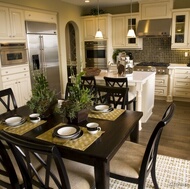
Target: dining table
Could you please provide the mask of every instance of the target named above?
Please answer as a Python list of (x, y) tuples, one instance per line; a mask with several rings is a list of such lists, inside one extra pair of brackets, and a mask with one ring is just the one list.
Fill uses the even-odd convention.
[[(29, 119), (30, 109), (26, 106), (22, 106), (13, 111), (7, 112), (0, 115), (0, 128), (17, 135), (21, 135), (27, 139), (25, 140), (34, 140), (38, 143), (39, 140), (49, 142), (54, 144), (58, 148), (60, 152), (62, 157), (68, 159), (90, 165), (94, 167), (94, 172), (96, 189), (109, 189), (110, 161), (117, 152), (124, 142), (127, 140), (138, 143), (139, 131), (138, 127), (139, 121), (143, 115), (143, 113), (139, 111), (135, 111), (119, 109), (115, 109), (111, 112), (95, 114), (94, 112), (89, 111), (88, 119), (82, 122), (77, 124), (83, 132), (81, 137), (74, 139), (69, 139), (67, 140), (59, 138), (54, 137), (53, 133), (57, 127), (63, 126), (69, 124), (58, 114), (54, 113), (44, 120), (42, 120), (37, 123), (31, 123)], [(4, 124), (4, 120), (10, 117), (17, 115), (21, 116), (25, 118), (26, 122), (16, 127), (8, 126)], [(94, 135), (87, 133), (86, 123), (93, 122), (98, 123), (101, 128), (101, 131)]]

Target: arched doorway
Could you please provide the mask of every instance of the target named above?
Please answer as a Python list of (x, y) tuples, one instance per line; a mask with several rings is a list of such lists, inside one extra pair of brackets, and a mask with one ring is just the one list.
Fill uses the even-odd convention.
[(80, 63), (79, 40), (79, 31), (78, 27), (75, 22), (71, 21), (67, 23), (66, 28), (66, 43), (67, 67), (67, 72), (68, 80), (71, 73), (71, 66), (75, 75), (80, 69)]

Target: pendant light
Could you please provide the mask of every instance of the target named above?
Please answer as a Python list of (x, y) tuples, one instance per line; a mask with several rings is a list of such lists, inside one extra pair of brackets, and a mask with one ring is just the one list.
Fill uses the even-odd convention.
[(131, 15), (131, 24), (130, 22), (131, 26), (131, 27), (128, 32), (127, 37), (130, 38), (135, 38), (136, 36), (134, 31), (132, 27), (132, 0), (131, 1), (130, 9)]
[(99, 0), (97, 0), (98, 4), (98, 29), (95, 36), (95, 39), (103, 39), (103, 35), (99, 28)]

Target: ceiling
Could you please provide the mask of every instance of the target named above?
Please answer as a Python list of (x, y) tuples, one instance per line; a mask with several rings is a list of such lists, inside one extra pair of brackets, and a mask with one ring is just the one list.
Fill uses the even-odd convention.
[[(102, 7), (108, 7), (119, 6), (126, 5), (131, 3), (131, 0), (99, 0), (99, 6)], [(98, 2), (98, 0), (88, 0), (90, 1), (89, 3), (85, 3), (85, 0), (61, 0), (61, 1), (73, 4), (78, 6), (85, 7), (92, 7), (97, 6)], [(132, 3), (141, 1), (139, 0), (132, 0)]]

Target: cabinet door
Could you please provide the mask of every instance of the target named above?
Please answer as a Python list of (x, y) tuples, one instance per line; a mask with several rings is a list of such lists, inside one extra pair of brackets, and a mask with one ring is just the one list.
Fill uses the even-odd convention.
[(21, 106), (26, 105), (26, 102), (30, 99), (31, 95), (31, 91), (30, 78), (28, 77), (24, 78), (22, 78), (17, 81), (17, 87), (19, 95), (19, 101)]
[(96, 26), (95, 30), (97, 31), (99, 28), (102, 33), (103, 35), (103, 38), (107, 38), (107, 35), (108, 31), (107, 33), (108, 27), (107, 19), (108, 18), (104, 17), (99, 16), (99, 19), (97, 16), (96, 21)]
[(131, 16), (127, 16), (126, 19), (126, 29), (127, 27), (126, 36), (126, 47), (132, 49), (142, 49), (142, 38), (128, 38), (127, 36), (128, 30), (132, 28), (135, 32), (136, 35), (138, 20), (139, 22), (139, 16), (135, 15), (132, 15), (132, 18)]
[(172, 26), (172, 43), (171, 47), (174, 48), (187, 48), (189, 44), (188, 43), (188, 28), (189, 16), (189, 12), (175, 12), (173, 13)]
[(25, 37), (24, 19), (24, 14), (22, 10), (14, 9), (10, 9), (10, 18), (11, 22), (10, 22), (12, 30), (11, 29), (12, 33), (12, 37), (18, 39), (24, 39)]
[(93, 39), (95, 38), (96, 28), (96, 22), (94, 18), (87, 18), (83, 20), (83, 25), (84, 39), (87, 40)]
[(126, 35), (125, 37), (126, 31), (126, 21), (125, 16), (117, 16), (112, 18), (112, 39), (113, 47), (117, 47), (115, 48), (121, 47), (125, 47), (126, 43), (125, 39)]
[(8, 8), (4, 7), (0, 7), (0, 28), (1, 26), (0, 33), (0, 39), (9, 38), (9, 37), (11, 34), (10, 24), (9, 13)]

